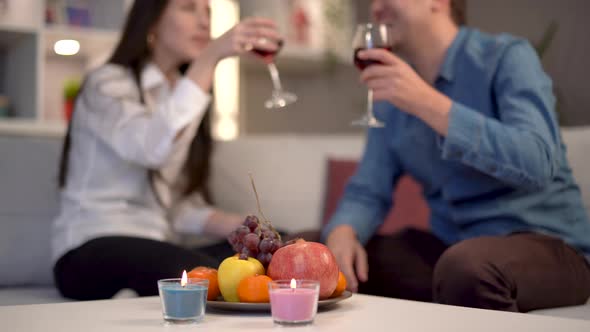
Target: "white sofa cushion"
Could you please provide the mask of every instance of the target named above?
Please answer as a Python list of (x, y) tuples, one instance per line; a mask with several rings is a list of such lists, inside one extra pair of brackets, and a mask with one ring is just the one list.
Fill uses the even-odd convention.
[(581, 190), (585, 206), (588, 212), (590, 209), (590, 130), (590, 126), (585, 127), (571, 128), (562, 129), (562, 135), (567, 147), (567, 156), (575, 178)]
[(58, 210), (57, 183), (57, 165), (61, 147), (61, 140), (44, 138), (0, 136), (0, 208), (0, 286), (13, 285), (51, 285), (53, 282), (50, 257), (50, 232), (52, 221)]

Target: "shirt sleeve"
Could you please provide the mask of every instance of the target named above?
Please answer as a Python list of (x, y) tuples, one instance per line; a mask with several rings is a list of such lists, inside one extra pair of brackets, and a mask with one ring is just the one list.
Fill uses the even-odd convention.
[(197, 235), (202, 234), (205, 225), (210, 216), (214, 211), (214, 209), (206, 203), (199, 192), (195, 192), (182, 200), (171, 209), (170, 216), (174, 230), (179, 233)]
[(558, 167), (556, 157), (560, 149), (559, 130), (554, 112), (555, 100), (553, 94), (551, 81), (544, 72), (534, 49), (526, 42), (516, 42), (509, 46), (499, 64), (493, 84), (493, 95), (496, 101), (498, 113), (496, 118), (486, 116), (474, 109), (457, 102), (453, 104), (450, 113), (448, 136), (442, 140), (442, 157), (447, 160), (460, 162), (476, 169), (509, 185), (533, 191), (539, 190), (551, 181)]
[(363, 156), (356, 172), (347, 185), (343, 196), (335, 212), (322, 232), (323, 242), (334, 228), (341, 225), (349, 225), (353, 227), (360, 242), (365, 245), (383, 222), (393, 203), (392, 192), (401, 172), (396, 156), (390, 149), (387, 140), (387, 128), (374, 128), (368, 130), (368, 137)]
[(138, 88), (129, 73), (115, 69), (104, 69), (101, 73), (91, 75), (85, 84), (82, 100), (87, 111), (85, 125), (98, 137), (111, 147), (123, 159), (151, 168), (157, 168), (164, 164), (172, 150), (174, 140), (178, 133), (192, 121), (201, 121), (211, 98), (193, 82), (187, 78), (180, 79), (172, 91), (170, 96), (152, 107), (146, 105), (140, 102)]

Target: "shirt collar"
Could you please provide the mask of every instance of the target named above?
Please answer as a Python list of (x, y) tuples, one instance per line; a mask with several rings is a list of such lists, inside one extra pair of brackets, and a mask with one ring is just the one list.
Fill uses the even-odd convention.
[(141, 73), (141, 86), (143, 91), (147, 91), (162, 85), (167, 84), (166, 78), (160, 69), (152, 62), (149, 62), (143, 69)]
[(465, 27), (461, 27), (458, 32), (455, 38), (447, 51), (443, 64), (440, 70), (439, 76), (449, 82), (453, 81), (456, 70), (458, 53), (460, 49), (467, 37), (467, 31)]

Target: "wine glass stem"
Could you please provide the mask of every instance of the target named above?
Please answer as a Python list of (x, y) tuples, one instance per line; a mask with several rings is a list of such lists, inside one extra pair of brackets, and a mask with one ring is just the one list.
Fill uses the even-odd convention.
[(372, 89), (368, 89), (367, 108), (367, 115), (368, 119), (370, 119), (374, 118), (373, 109), (373, 93)]
[(274, 62), (271, 62), (267, 64), (267, 65), (271, 78), (273, 86), (275, 91), (279, 92), (282, 91), (282, 85), (280, 79), (278, 70)]

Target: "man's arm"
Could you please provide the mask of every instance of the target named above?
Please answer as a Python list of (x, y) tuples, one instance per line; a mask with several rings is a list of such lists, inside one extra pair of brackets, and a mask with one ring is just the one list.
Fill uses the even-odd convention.
[[(347, 185), (345, 192), (334, 214), (322, 232), (322, 236), (324, 240), (334, 228), (340, 225), (351, 225), (361, 243), (365, 244), (383, 222), (392, 205), (392, 192), (401, 172), (399, 164), (393, 152), (389, 147), (387, 130), (392, 130), (387, 128), (369, 128), (364, 154), (356, 172)], [(391, 106), (385, 103), (375, 104), (376, 110), (383, 107), (390, 108)], [(392, 110), (384, 110), (388, 113)]]
[[(368, 281), (368, 264), (367, 255), (363, 246), (370, 238), (382, 223), (392, 204), (392, 191), (401, 171), (393, 151), (389, 147), (387, 128), (375, 128), (369, 130), (365, 152), (357, 171), (350, 181), (335, 213), (322, 233), (323, 240), (333, 253), (348, 284), (347, 288), (353, 292), (358, 290), (358, 281), (364, 282)], [(388, 105), (382, 104), (376, 107), (391, 107)]]
[(536, 54), (527, 42), (518, 42), (509, 46), (500, 62), (493, 85), (498, 109), (498, 119), (487, 117), (465, 105), (454, 102), (448, 115), (448, 132), (441, 145), (443, 159), (459, 161), (510, 185), (531, 190), (539, 190), (552, 180), (558, 167), (556, 155), (559, 151), (559, 129), (553, 112), (555, 104), (551, 81), (544, 72)]

